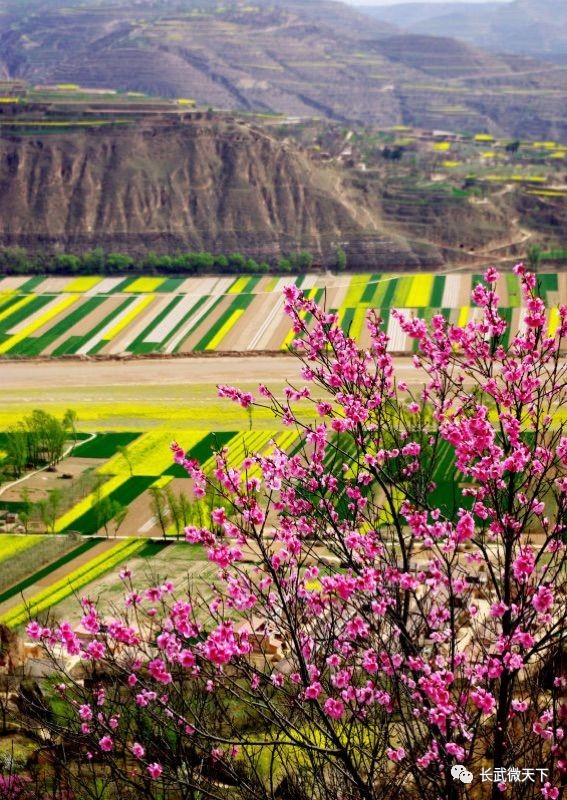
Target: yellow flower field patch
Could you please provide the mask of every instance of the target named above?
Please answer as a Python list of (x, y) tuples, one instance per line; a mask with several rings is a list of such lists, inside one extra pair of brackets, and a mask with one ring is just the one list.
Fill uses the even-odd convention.
[(165, 278), (153, 277), (141, 277), (137, 279), (123, 290), (126, 293), (144, 293), (153, 292), (165, 282)]
[(71, 280), (63, 290), (65, 292), (78, 292), (80, 293), (85, 292), (93, 288), (101, 282), (102, 278), (97, 276), (83, 276)]
[(39, 316), (32, 322), (20, 331), (9, 338), (0, 345), (0, 353), (6, 353), (17, 344), (25, 339), (37, 330), (71, 306), (80, 298), (80, 295), (74, 294), (61, 299), (61, 301)]
[(133, 322), (134, 319), (155, 300), (155, 295), (151, 294), (144, 297), (138, 298), (127, 313), (123, 315), (121, 319), (113, 326), (108, 329), (104, 334), (102, 338), (106, 341), (110, 341), (114, 338)]

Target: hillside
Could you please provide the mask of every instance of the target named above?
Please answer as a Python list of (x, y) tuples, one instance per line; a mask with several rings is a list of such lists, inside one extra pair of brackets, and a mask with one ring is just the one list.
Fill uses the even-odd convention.
[[(528, 239), (550, 249), (563, 247), (566, 209), (562, 167), (565, 150), (552, 142), (525, 144), (508, 153), (506, 142), (488, 136), (444, 138), (421, 131), (349, 132), (345, 148), (340, 126), (322, 122), (296, 127), (292, 141), (289, 126), (275, 120), (252, 124), (239, 117), (181, 110), (165, 103), (161, 110), (128, 111), (128, 103), (118, 104), (106, 117), (100, 109), (54, 112), (48, 104), (43, 116), (23, 103), (0, 118), (0, 248), (18, 246), (35, 255), (36, 271), (57, 253), (84, 253), (95, 247), (134, 256), (138, 266), (149, 251), (165, 254), (205, 251), (225, 255), (234, 252), (276, 265), (281, 257), (307, 249), (321, 266), (334, 266), (338, 246), (346, 251), (349, 268), (409, 270), (463, 264), (473, 267), (523, 254)], [(397, 161), (386, 156), (398, 147)]]
[(457, 38), (495, 52), (506, 52), (546, 59), (563, 64), (567, 64), (567, 4), (558, 0), (513, 0), (513, 2), (488, 2), (479, 7), (478, 3), (404, 3), (389, 7), (377, 6), (360, 8), (374, 19), (398, 26), (410, 33)]
[[(282, 113), (294, 117), (322, 117), (342, 122), (389, 126), (403, 124), (519, 136), (527, 133), (535, 138), (567, 139), (567, 123), (558, 110), (567, 98), (567, 69), (518, 57), (490, 55), (458, 41), (403, 34), (389, 22), (373, 20), (359, 10), (331, 0), (265, 0), (251, 4), (205, 0), (183, 2), (108, 0), (31, 0), (25, 3), (6, 2), (0, 13), (0, 78), (22, 78), (35, 85), (74, 84), (195, 100), (198, 105), (220, 109)], [(447, 104), (446, 86), (449, 80), (452, 96)]]
[(506, 62), (487, 52), (447, 37), (433, 37), (429, 35), (406, 35), (390, 36), (377, 45), (377, 49), (393, 62), (399, 63), (414, 70), (419, 70), (433, 77), (441, 78), (449, 76), (453, 78), (482, 79), (495, 72), (499, 72), (505, 77), (513, 77), (513, 70)]
[(434, 247), (428, 255), (419, 255), (403, 236), (382, 234), (378, 214), (364, 204), (362, 195), (349, 188), (334, 169), (318, 170), (301, 151), (276, 141), (257, 128), (214, 120), (163, 122), (153, 120), (133, 128), (83, 129), (79, 131), (27, 136), (5, 133), (0, 139), (0, 245), (24, 247), (31, 251), (81, 251), (94, 246), (136, 254), (149, 250), (172, 253), (179, 249), (225, 253), (240, 251), (257, 258), (271, 260), (304, 247), (321, 259), (331, 259), (339, 243), (347, 243), (352, 266), (370, 263), (414, 267), (439, 264), (443, 260)]

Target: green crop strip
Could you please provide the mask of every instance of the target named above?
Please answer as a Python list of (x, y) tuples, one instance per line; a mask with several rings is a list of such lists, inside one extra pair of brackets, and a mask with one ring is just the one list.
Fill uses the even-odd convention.
[[(203, 322), (201, 317), (190, 329), (180, 342), (178, 342), (174, 349), (174, 352), (179, 352), (184, 343), (195, 331)], [(184, 318), (187, 319), (197, 310), (209, 299), (209, 296), (204, 296), (201, 300), (196, 303)], [(209, 316), (218, 306), (225, 298), (221, 294), (208, 311)], [(180, 323), (171, 333), (169, 337), (162, 343), (162, 348), (180, 328), (182, 323)]]
[(382, 308), (391, 308), (393, 298), (396, 291), (398, 280), (396, 277), (388, 282), (386, 290), (384, 293), (382, 303)]
[(127, 446), (142, 435), (137, 432), (120, 431), (122, 432), (110, 432), (99, 434), (94, 439), (77, 446), (73, 451), (73, 455), (83, 458), (108, 459), (115, 455), (119, 447)]
[(438, 447), (438, 462), (436, 467), (434, 479), (437, 481), (448, 481), (455, 475), (454, 454), (448, 442), (442, 441)]
[(180, 278), (170, 277), (165, 280), (155, 291), (159, 293), (172, 293), (177, 291), (186, 278), (182, 277)]
[[(105, 327), (114, 316), (119, 314), (123, 310), (132, 302), (130, 297), (124, 301), (97, 325), (94, 326), (88, 333), (81, 337), (74, 336), (65, 341), (54, 351), (53, 355), (58, 356), (70, 353), (76, 353), (80, 348), (86, 344), (100, 331)], [(103, 345), (106, 343), (103, 339)], [(94, 349), (90, 352), (96, 352)]]
[(382, 275), (382, 280), (376, 285), (371, 307), (379, 308), (385, 305), (388, 292), (392, 292), (392, 297), (395, 288), (391, 285), (395, 283), (396, 279), (385, 279)]
[(102, 540), (98, 538), (92, 538), (83, 542), (77, 547), (67, 554), (59, 558), (58, 560), (47, 565), (27, 578), (0, 594), (0, 604), (20, 593), (49, 575), (53, 572), (89, 550)]
[(37, 276), (30, 279), (20, 286), (18, 290), (18, 294), (24, 294), (32, 292), (45, 280), (45, 276), (44, 275), (40, 276)]
[(10, 500), (6, 500), (0, 499), (0, 509), (5, 510), (11, 513), (16, 513), (23, 510), (27, 510), (29, 508), (29, 504), (22, 501)]
[(549, 302), (547, 296), (548, 292), (558, 292), (558, 278), (557, 274), (542, 274), (538, 276), (538, 283), (541, 288), (542, 298), (548, 307), (553, 304)]
[(112, 290), (113, 293), (118, 293), (123, 292), (137, 280), (139, 276), (130, 277), (126, 278), (116, 286)]
[(499, 311), (500, 315), (507, 323), (507, 328), (503, 336), (503, 346), (508, 348), (510, 339), (512, 333), (511, 328), (513, 312), (513, 308), (507, 307), (505, 308), (500, 308)]
[(430, 302), (431, 308), (441, 308), (442, 302), (445, 286), (446, 281), (445, 276), (435, 276), (434, 283)]
[(341, 324), (342, 329), (347, 335), (348, 333), (354, 317), (355, 309), (353, 308), (346, 308)]
[[(39, 310), (53, 300), (53, 296), (49, 295), (38, 295), (25, 305), (15, 311), (4, 318), (0, 324), (0, 332), (4, 335), (15, 326), (24, 321), (32, 314)], [(9, 308), (5, 310), (10, 311)]]
[(31, 356), (39, 355), (50, 345), (74, 325), (94, 310), (104, 302), (106, 298), (100, 297), (93, 297), (80, 304), (42, 335), (38, 337), (28, 337), (10, 349), (10, 355)]
[(373, 303), (376, 290), (379, 284), (380, 276), (379, 274), (372, 274), (369, 279), (369, 281), (364, 290), (361, 297), (361, 303)]
[(435, 489), (430, 493), (428, 498), (431, 507), (439, 508), (447, 519), (455, 519), (458, 508), (472, 509), (473, 497), (464, 496), (459, 489), (456, 481), (438, 481)]
[(75, 353), (84, 341), (84, 336), (79, 336), (75, 335), (70, 337), (67, 339), (53, 351), (53, 356), (58, 356)]
[(379, 315), (382, 321), (382, 326), (384, 331), (387, 332), (388, 328), (389, 319), (390, 313), (390, 307), (382, 307), (379, 311)]
[(201, 351), (206, 349), (208, 345), (236, 310), (241, 309), (245, 310), (250, 304), (254, 298), (254, 294), (238, 294), (229, 306), (196, 345), (193, 349), (196, 351)]
[[(261, 278), (259, 274), (251, 277), (247, 285), (246, 290), (247, 293), (253, 293), (255, 289)], [(305, 276), (299, 276), (303, 280)], [(297, 284), (298, 286), (301, 284)]]
[(91, 348), (88, 350), (89, 355), (94, 355), (98, 353), (108, 344), (108, 340), (102, 339), (99, 341)]
[(25, 295), (17, 294), (13, 294), (4, 298), (2, 302), (2, 310), (1, 308), (2, 319), (6, 319), (9, 314), (14, 313), (9, 310), (15, 308), (16, 312), (20, 306), (21, 302)]
[[(180, 294), (175, 297), (159, 314), (155, 316), (139, 335), (133, 341), (128, 347), (129, 351), (138, 354), (155, 351), (162, 348), (158, 342), (144, 342), (145, 339), (181, 301), (184, 296)], [(170, 333), (167, 338), (172, 334)]]

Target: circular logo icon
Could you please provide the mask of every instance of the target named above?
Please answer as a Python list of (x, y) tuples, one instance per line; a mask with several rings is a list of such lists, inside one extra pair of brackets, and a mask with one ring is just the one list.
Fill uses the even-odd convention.
[(465, 769), (460, 773), (460, 779), (463, 783), (468, 784), (470, 784), (473, 779), (473, 773)]

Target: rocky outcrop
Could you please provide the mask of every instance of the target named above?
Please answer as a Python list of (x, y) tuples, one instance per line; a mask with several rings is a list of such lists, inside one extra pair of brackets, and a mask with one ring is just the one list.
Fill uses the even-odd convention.
[(5, 134), (0, 140), (0, 246), (23, 246), (30, 250), (80, 252), (95, 246), (135, 254), (150, 250), (170, 253), (183, 250), (229, 253), (237, 250), (255, 258), (272, 260), (305, 247), (324, 263), (330, 261), (339, 245), (346, 247), (351, 264), (402, 267), (434, 266), (442, 262), (438, 251), (412, 247), (403, 236), (384, 235), (377, 210), (370, 212), (358, 195), (343, 184), (339, 173), (330, 168), (316, 168), (300, 151), (251, 126), (204, 120), (146, 124), (133, 128), (84, 129), (75, 133), (18, 136)]

